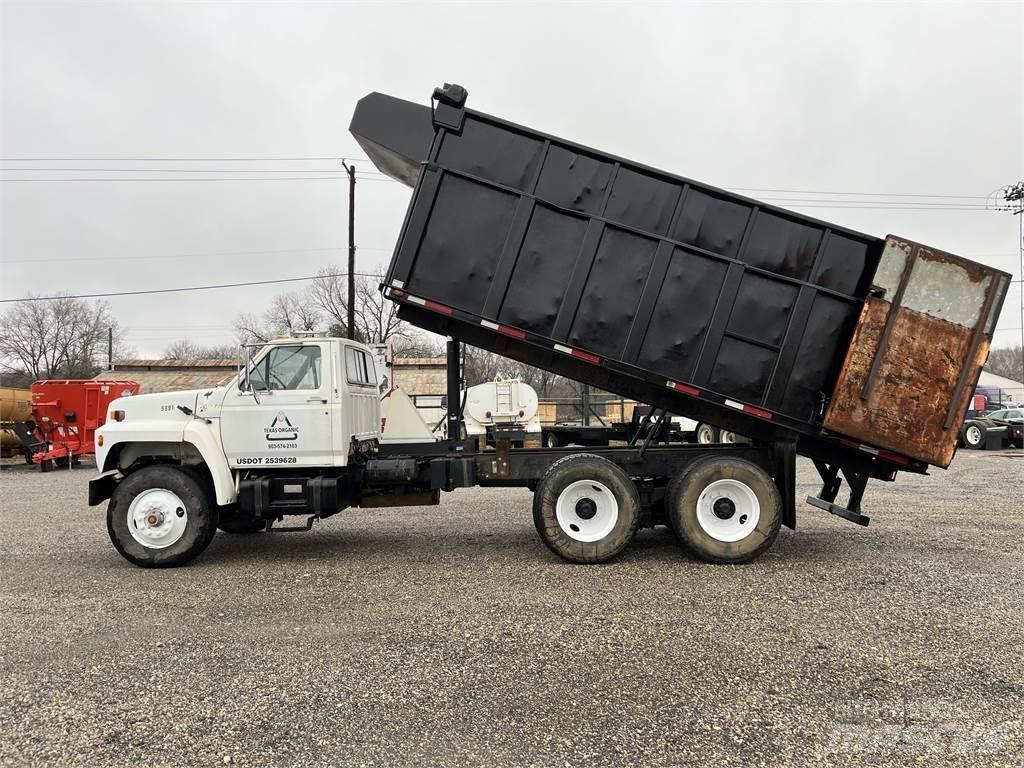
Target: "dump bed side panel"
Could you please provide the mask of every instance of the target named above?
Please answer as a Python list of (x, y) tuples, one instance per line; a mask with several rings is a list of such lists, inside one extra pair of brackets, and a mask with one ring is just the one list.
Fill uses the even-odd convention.
[(440, 129), (423, 172), (388, 279), (392, 286), (490, 322), (528, 333), (608, 361), (614, 361), (795, 420), (811, 433), (819, 429), (825, 392), (831, 391), (879, 257), (883, 241), (610, 156), (467, 110), (460, 131)]
[(988, 353), (992, 332), (1009, 283), (1009, 276), (943, 252), (890, 236), (841, 372), (824, 422), (827, 429), (946, 468), (955, 454), (960, 425)]

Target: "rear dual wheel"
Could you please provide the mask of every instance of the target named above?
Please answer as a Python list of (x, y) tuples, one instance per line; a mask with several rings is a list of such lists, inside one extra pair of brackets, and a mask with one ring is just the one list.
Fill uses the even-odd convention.
[(781, 494), (771, 477), (760, 467), (748, 461), (731, 457), (709, 457), (693, 463), (669, 483), (666, 499), (667, 512), (672, 527), (682, 543), (701, 559), (715, 563), (742, 563), (754, 559), (771, 546), (781, 526), (782, 504)]
[(620, 553), (631, 541), (638, 527), (640, 501), (635, 484), (618, 466), (608, 460), (592, 454), (573, 454), (553, 463), (539, 483), (534, 493), (533, 512), (535, 526), (543, 542), (560, 557), (575, 563), (596, 563), (608, 561)]

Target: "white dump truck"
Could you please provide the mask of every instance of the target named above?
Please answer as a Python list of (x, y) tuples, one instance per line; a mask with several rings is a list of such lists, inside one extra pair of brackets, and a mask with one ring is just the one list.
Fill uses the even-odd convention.
[[(810, 505), (860, 525), (869, 523), (860, 508), (868, 482), (949, 465), (1012, 276), (894, 234), (883, 239), (795, 213), (468, 109), (465, 88), (450, 85), (435, 91), (431, 108), (372, 93), (358, 103), (351, 130), (379, 170), (415, 188), (381, 291), (406, 322), (448, 338), (445, 436), (393, 441), (382, 433), (380, 385), (369, 346), (334, 338), (274, 340), (258, 351), (233, 382), (214, 389), (115, 400), (96, 441), (100, 475), (90, 483), (90, 504), (108, 501), (107, 522), (113, 544), (128, 560), (144, 566), (182, 565), (204, 550), (218, 527), (231, 532), (274, 530), (289, 515), (306, 518), (299, 530), (348, 508), (438, 504), (441, 492), (477, 485), (521, 486), (533, 489), (533, 519), (540, 538), (560, 557), (585, 564), (615, 558), (641, 527), (667, 523), (694, 554), (715, 563), (750, 561), (770, 546), (782, 524), (795, 528), (795, 456), (810, 458), (823, 483)], [(461, 439), (464, 419), (459, 349), (464, 342), (651, 406), (647, 421), (624, 446), (517, 448), (500, 436), (493, 447)], [(671, 413), (747, 436), (751, 443), (652, 445)], [(837, 501), (843, 483), (850, 489), (844, 506)]]
[[(114, 546), (127, 559), (140, 566), (178, 566), (203, 552), (218, 529), (234, 534), (309, 530), (314, 522), (349, 508), (439, 504), (440, 492), (477, 485), (524, 486), (535, 490), (534, 521), (543, 540), (556, 554), (575, 562), (598, 562), (611, 558), (627, 545), (638, 527), (668, 522), (667, 506), (689, 504), (694, 541), (705, 543), (707, 559), (732, 563), (752, 558), (769, 545), (792, 504), (792, 472), (779, 469), (793, 454), (772, 446), (657, 445), (648, 440), (618, 447), (576, 448), (512, 448), (514, 434), (498, 429), (496, 445), (486, 446), (475, 436), (465, 440), (466, 410), (481, 411), (468, 422), (486, 424), (489, 401), (502, 389), (493, 383), (466, 390), (460, 386), (458, 341), (448, 342), (449, 390), (446, 429), (434, 431), (420, 419), (408, 397), (395, 388), (381, 399), (372, 348), (351, 340), (312, 338), (277, 339), (250, 353), (250, 360), (234, 380), (217, 388), (136, 396), (113, 401), (106, 424), (98, 431), (96, 460), (101, 473), (90, 482), (89, 499), (92, 506), (108, 500), (107, 527)], [(711, 490), (701, 498), (701, 509), (719, 504), (701, 539), (697, 508), (669, 486), (683, 475), (698, 477), (686, 485), (691, 496), (702, 481)], [(525, 390), (513, 398), (525, 417), (530, 393)], [(280, 525), (296, 516), (304, 519), (300, 525)], [(730, 473), (724, 485), (718, 472)]]

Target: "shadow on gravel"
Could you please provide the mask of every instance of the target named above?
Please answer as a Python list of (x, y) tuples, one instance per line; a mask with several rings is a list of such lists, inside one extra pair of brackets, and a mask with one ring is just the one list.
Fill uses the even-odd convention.
[[(364, 563), (372, 567), (379, 566), (381, 559), (414, 563), (489, 559), (496, 563), (534, 564), (542, 566), (565, 563), (547, 549), (530, 527), (491, 535), (461, 532), (456, 529), (434, 532), (427, 536), (417, 530), (397, 531), (386, 527), (353, 529), (337, 526), (332, 530), (327, 525), (307, 532), (241, 535), (219, 533), (197, 563), (241, 564), (273, 561), (287, 563), (329, 558), (343, 559), (349, 563)], [(660, 527), (639, 531), (633, 542), (611, 564), (628, 564), (648, 566), (665, 564), (686, 565), (705, 564), (679, 543), (670, 528)], [(782, 531), (774, 547), (761, 557), (764, 562), (821, 560), (825, 555), (822, 550), (829, 537)]]

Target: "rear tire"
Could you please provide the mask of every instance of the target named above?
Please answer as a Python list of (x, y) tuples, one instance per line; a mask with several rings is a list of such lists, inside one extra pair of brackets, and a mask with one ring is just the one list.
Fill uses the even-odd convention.
[(212, 540), (218, 525), (218, 509), (205, 485), (190, 472), (174, 466), (149, 466), (132, 473), (119, 483), (108, 505), (107, 522), (109, 536), (117, 551), (129, 561), (142, 567), (172, 567), (185, 564), (201, 554)]
[(561, 442), (557, 433), (548, 431), (544, 438), (546, 447), (550, 449), (561, 447)]
[(553, 463), (539, 483), (534, 495), (533, 512), (535, 527), (546, 546), (563, 559), (577, 563), (600, 563), (614, 558), (628, 545), (636, 533), (639, 517), (639, 495), (633, 481), (614, 463), (593, 454), (572, 454)]
[(672, 527), (683, 544), (704, 561), (723, 564), (749, 562), (771, 546), (778, 533), (781, 523), (782, 503), (781, 494), (770, 476), (758, 466), (746, 460), (729, 457), (708, 457), (691, 465), (669, 483), (666, 500), (666, 510)]
[(963, 432), (963, 443), (966, 448), (976, 450), (981, 448), (985, 440), (985, 430), (981, 425), (971, 422), (966, 425)]

